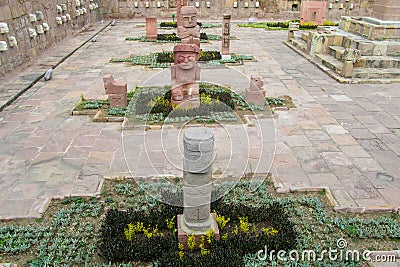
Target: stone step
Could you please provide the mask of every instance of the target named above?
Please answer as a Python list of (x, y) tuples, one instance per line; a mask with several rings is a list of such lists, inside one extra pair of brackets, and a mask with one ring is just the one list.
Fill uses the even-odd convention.
[(335, 37), (334, 46), (340, 46), (346, 48), (352, 48), (361, 50), (363, 56), (383, 55), (384, 56), (400, 56), (400, 42), (392, 41), (373, 41), (369, 40), (359, 37), (339, 35)]
[(345, 48), (341, 46), (329, 46), (328, 49), (328, 54), (337, 59), (340, 60), (342, 59), (344, 51), (345, 51)]
[(292, 45), (293, 45), (298, 48), (304, 52), (308, 53), (307, 52), (307, 42), (303, 40), (300, 38), (292, 38), (290, 41)]
[(389, 56), (363, 56), (363, 62), (365, 59), (365, 63), (364, 67), (367, 68), (390, 69), (391, 68), (400, 68), (400, 58), (393, 57)]
[(327, 67), (337, 73), (340, 73), (343, 66), (343, 62), (340, 61), (334, 57), (330, 55), (326, 54), (315, 54), (315, 58), (320, 61)]
[(311, 33), (307, 31), (302, 31), (301, 34), (301, 39), (306, 42), (307, 42), (309, 34)]
[(353, 73), (353, 77), (355, 78), (364, 79), (400, 79), (400, 69), (398, 68), (381, 69), (371, 68), (355, 68)]

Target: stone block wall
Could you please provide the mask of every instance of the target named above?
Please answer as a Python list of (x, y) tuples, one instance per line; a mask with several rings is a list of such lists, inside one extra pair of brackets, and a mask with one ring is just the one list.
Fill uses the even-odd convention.
[[(8, 32), (0, 33), (0, 42), (7, 45), (7, 50), (0, 52), (0, 76), (13, 70), (23, 64), (30, 62), (39, 55), (45, 52), (49, 47), (83, 28), (87, 24), (97, 21), (101, 18), (101, 14), (100, 10), (101, 4), (100, 0), (95, 0), (91, 1), (87, 0), (32, 0), (28, 1), (14, 0), (0, 0), (0, 22), (2, 25), (6, 24), (8, 28)], [(48, 29), (45, 28), (48, 24)]]
[(376, 2), (373, 8), (373, 17), (381, 20), (392, 21), (398, 21), (400, 16), (400, 1), (398, 0), (376, 0)]
[[(200, 18), (221, 19), (223, 14), (231, 14), (232, 19), (247, 19), (251, 17), (263, 19), (293, 19), (300, 18), (300, 10), (302, 2), (312, 1), (310, 0), (188, 0), (188, 5), (197, 6)], [(176, 0), (103, 0), (104, 10), (104, 15), (108, 17), (119, 18), (125, 18), (155, 16), (161, 18), (171, 18), (171, 14), (176, 12)], [(325, 19), (339, 21), (341, 16), (370, 16), (372, 13), (373, 5), (375, 0), (319, 0), (326, 3), (327, 9)]]

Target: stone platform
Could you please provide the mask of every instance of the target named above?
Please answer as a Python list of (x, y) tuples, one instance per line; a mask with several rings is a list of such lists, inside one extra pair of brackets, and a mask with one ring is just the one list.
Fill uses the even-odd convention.
[[(358, 83), (377, 83), (400, 82), (400, 24), (394, 25), (378, 25), (358, 19), (343, 17), (339, 27), (319, 27), (317, 32), (296, 32), (295, 37), (287, 41), (286, 44), (298, 51), (308, 56), (310, 60), (314, 61), (321, 64), (331, 70), (330, 74), (339, 82)], [(344, 54), (346, 49), (360, 50), (360, 61), (354, 64), (354, 71), (351, 78), (343, 77), (342, 71), (344, 62)]]

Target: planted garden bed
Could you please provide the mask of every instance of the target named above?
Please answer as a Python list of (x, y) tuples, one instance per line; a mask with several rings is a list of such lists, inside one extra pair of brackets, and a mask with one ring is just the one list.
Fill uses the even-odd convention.
[[(175, 22), (162, 22), (158, 24), (159, 29), (160, 28), (169, 29), (173, 28), (177, 28), (177, 22), (173, 21)], [(197, 25), (204, 29), (207, 28), (222, 27), (222, 24), (220, 23), (205, 23), (197, 22)]]
[[(156, 40), (152, 39), (147, 39), (146, 36), (136, 37), (126, 37), (125, 40), (128, 41), (152, 42), (158, 42), (162, 43), (169, 42), (173, 42), (178, 43), (176, 42), (181, 42), (181, 40), (177, 35), (176, 33), (165, 33), (161, 34), (157, 34), (157, 38)], [(207, 34), (203, 32), (200, 35), (200, 42), (205, 43), (209, 41), (207, 40), (222, 40), (222, 38), (220, 35), (208, 34)]]
[[(109, 62), (116, 63), (126, 62), (134, 65), (140, 65), (147, 66), (150, 68), (169, 68), (173, 61), (173, 52), (164, 51), (162, 52), (158, 52), (147, 55), (132, 55), (128, 57), (124, 58), (111, 58)], [(199, 56), (199, 63), (206, 64), (212, 66), (218, 66), (222, 64), (242, 64), (246, 61), (255, 61), (254, 57), (250, 55), (243, 55), (231, 54), (231, 59), (222, 59), (221, 55), (219, 51), (212, 50), (212, 51), (201, 50)]]
[(253, 114), (254, 112), (268, 114), (271, 112), (269, 109), (261, 106), (247, 104), (242, 96), (232, 91), (228, 88), (216, 85), (205, 83), (199, 83), (200, 103), (200, 107), (197, 108), (185, 109), (179, 107), (172, 107), (170, 102), (171, 96), (171, 86), (161, 87), (138, 87), (133, 97), (129, 107), (131, 117), (137, 125), (150, 124), (179, 123), (185, 123), (191, 121), (195, 123), (213, 123), (217, 122), (242, 123), (246, 123), (244, 116)]
[[(263, 28), (269, 30), (286, 30), (289, 28), (289, 24), (292, 22), (300, 22), (297, 20), (292, 20), (294, 21), (274, 22), (261, 22), (253, 23), (237, 24), (237, 26), (242, 27), (259, 28)], [(304, 23), (300, 23), (300, 30), (312, 30), (317, 29), (319, 25), (315, 24), (312, 22), (302, 22)], [(324, 21), (324, 23), (320, 26), (338, 26), (338, 24), (334, 22), (330, 21)]]
[[(109, 99), (102, 100), (104, 99), (87, 99), (81, 94), (81, 98), (72, 111), (72, 115), (76, 116), (77, 115), (89, 115), (94, 116), (92, 121), (99, 122), (122, 122), (126, 114), (127, 108), (125, 107), (118, 107), (110, 108)], [(131, 99), (134, 93), (133, 91), (127, 93), (127, 98), (128, 104)]]
[[(174, 234), (176, 227), (176, 214), (182, 212), (181, 208), (167, 205), (161, 202), (162, 197), (179, 202), (182, 198), (180, 191), (169, 191), (168, 189), (183, 187), (181, 180), (177, 178), (168, 180), (164, 179), (141, 182), (140, 186), (132, 179), (105, 180), (99, 197), (73, 197), (52, 201), (42, 218), (5, 221), (0, 222), (0, 257), (2, 262), (12, 262), (22, 266), (179, 266), (221, 266), (225, 263), (235, 267), (248, 266), (312, 266), (313, 262), (306, 261), (292, 262), (258, 260), (256, 253), (267, 245), (271, 248), (287, 248), (301, 250), (314, 250), (319, 253), (330, 248), (337, 249), (337, 239), (344, 238), (348, 243), (347, 250), (397, 250), (400, 239), (400, 220), (398, 214), (340, 214), (333, 212), (326, 199), (324, 191), (318, 192), (301, 192), (284, 195), (277, 195), (269, 179), (262, 182), (255, 180), (242, 180), (236, 183), (230, 182), (216, 183), (213, 189), (213, 196), (232, 188), (229, 192), (211, 206), (219, 216), (219, 224), (223, 235), (229, 234), (218, 242), (211, 240), (211, 247), (204, 251), (186, 251), (182, 254)], [(324, 260), (316, 262), (321, 266), (327, 267), (350, 266), (361, 266), (366, 262), (340, 261)], [(131, 241), (124, 232), (130, 224), (135, 228), (138, 222), (143, 222), (143, 228), (136, 233), (130, 232)], [(121, 258), (127, 259), (131, 257), (135, 259), (109, 265), (108, 257), (116, 262)], [(165, 235), (153, 235), (157, 225), (158, 233)], [(198, 264), (199, 259), (204, 260), (204, 264)], [(218, 259), (222, 260), (217, 264), (213, 263)], [(251, 190), (257, 184), (257, 190)], [(150, 241), (152, 246), (149, 251)]]

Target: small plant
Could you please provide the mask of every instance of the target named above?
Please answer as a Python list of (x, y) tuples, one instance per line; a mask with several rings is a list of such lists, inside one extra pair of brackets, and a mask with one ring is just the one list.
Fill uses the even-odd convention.
[(266, 234), (267, 236), (271, 236), (271, 237), (276, 235), (277, 233), (278, 235), (278, 230), (274, 229), (276, 228), (270, 227), (272, 228), (267, 227), (266, 228), (262, 228), (262, 232)]
[(206, 249), (205, 246), (205, 237), (207, 236), (203, 235), (200, 238), (200, 242), (199, 246), (201, 255), (205, 255), (210, 253), (210, 250)]
[(204, 235), (207, 237), (207, 241), (210, 245), (212, 242), (213, 240), (214, 242), (214, 235), (215, 233), (213, 228), (212, 228)]
[(171, 14), (171, 15), (173, 22), (175, 22), (175, 18), (176, 14), (174, 13)]
[(224, 229), (224, 228), (226, 225), (230, 220), (230, 218), (226, 218), (223, 216), (219, 214), (214, 210), (214, 212), (216, 216), (216, 220), (221, 230)]
[(167, 226), (168, 229), (172, 230), (174, 228), (175, 224), (175, 217), (175, 216), (171, 218), (173, 219), (165, 219)]
[(187, 235), (187, 244), (188, 248), (192, 251), (195, 247), (196, 243), (195, 239), (195, 235), (193, 234), (189, 235)]
[(283, 106), (285, 103), (285, 99), (281, 98), (276, 98), (266, 97), (266, 101), (268, 105), (281, 106)]
[(127, 108), (125, 107), (113, 107), (115, 108), (112, 108), (108, 111), (108, 115), (117, 116), (125, 116), (126, 114)]
[(238, 217), (239, 219), (239, 227), (241, 231), (245, 233), (249, 231), (250, 227), (248, 220), (248, 217)]
[(184, 254), (184, 250), (183, 252), (184, 248), (184, 245), (182, 243), (178, 243), (178, 247), (179, 251), (178, 250), (178, 255), (181, 261), (183, 260)]

